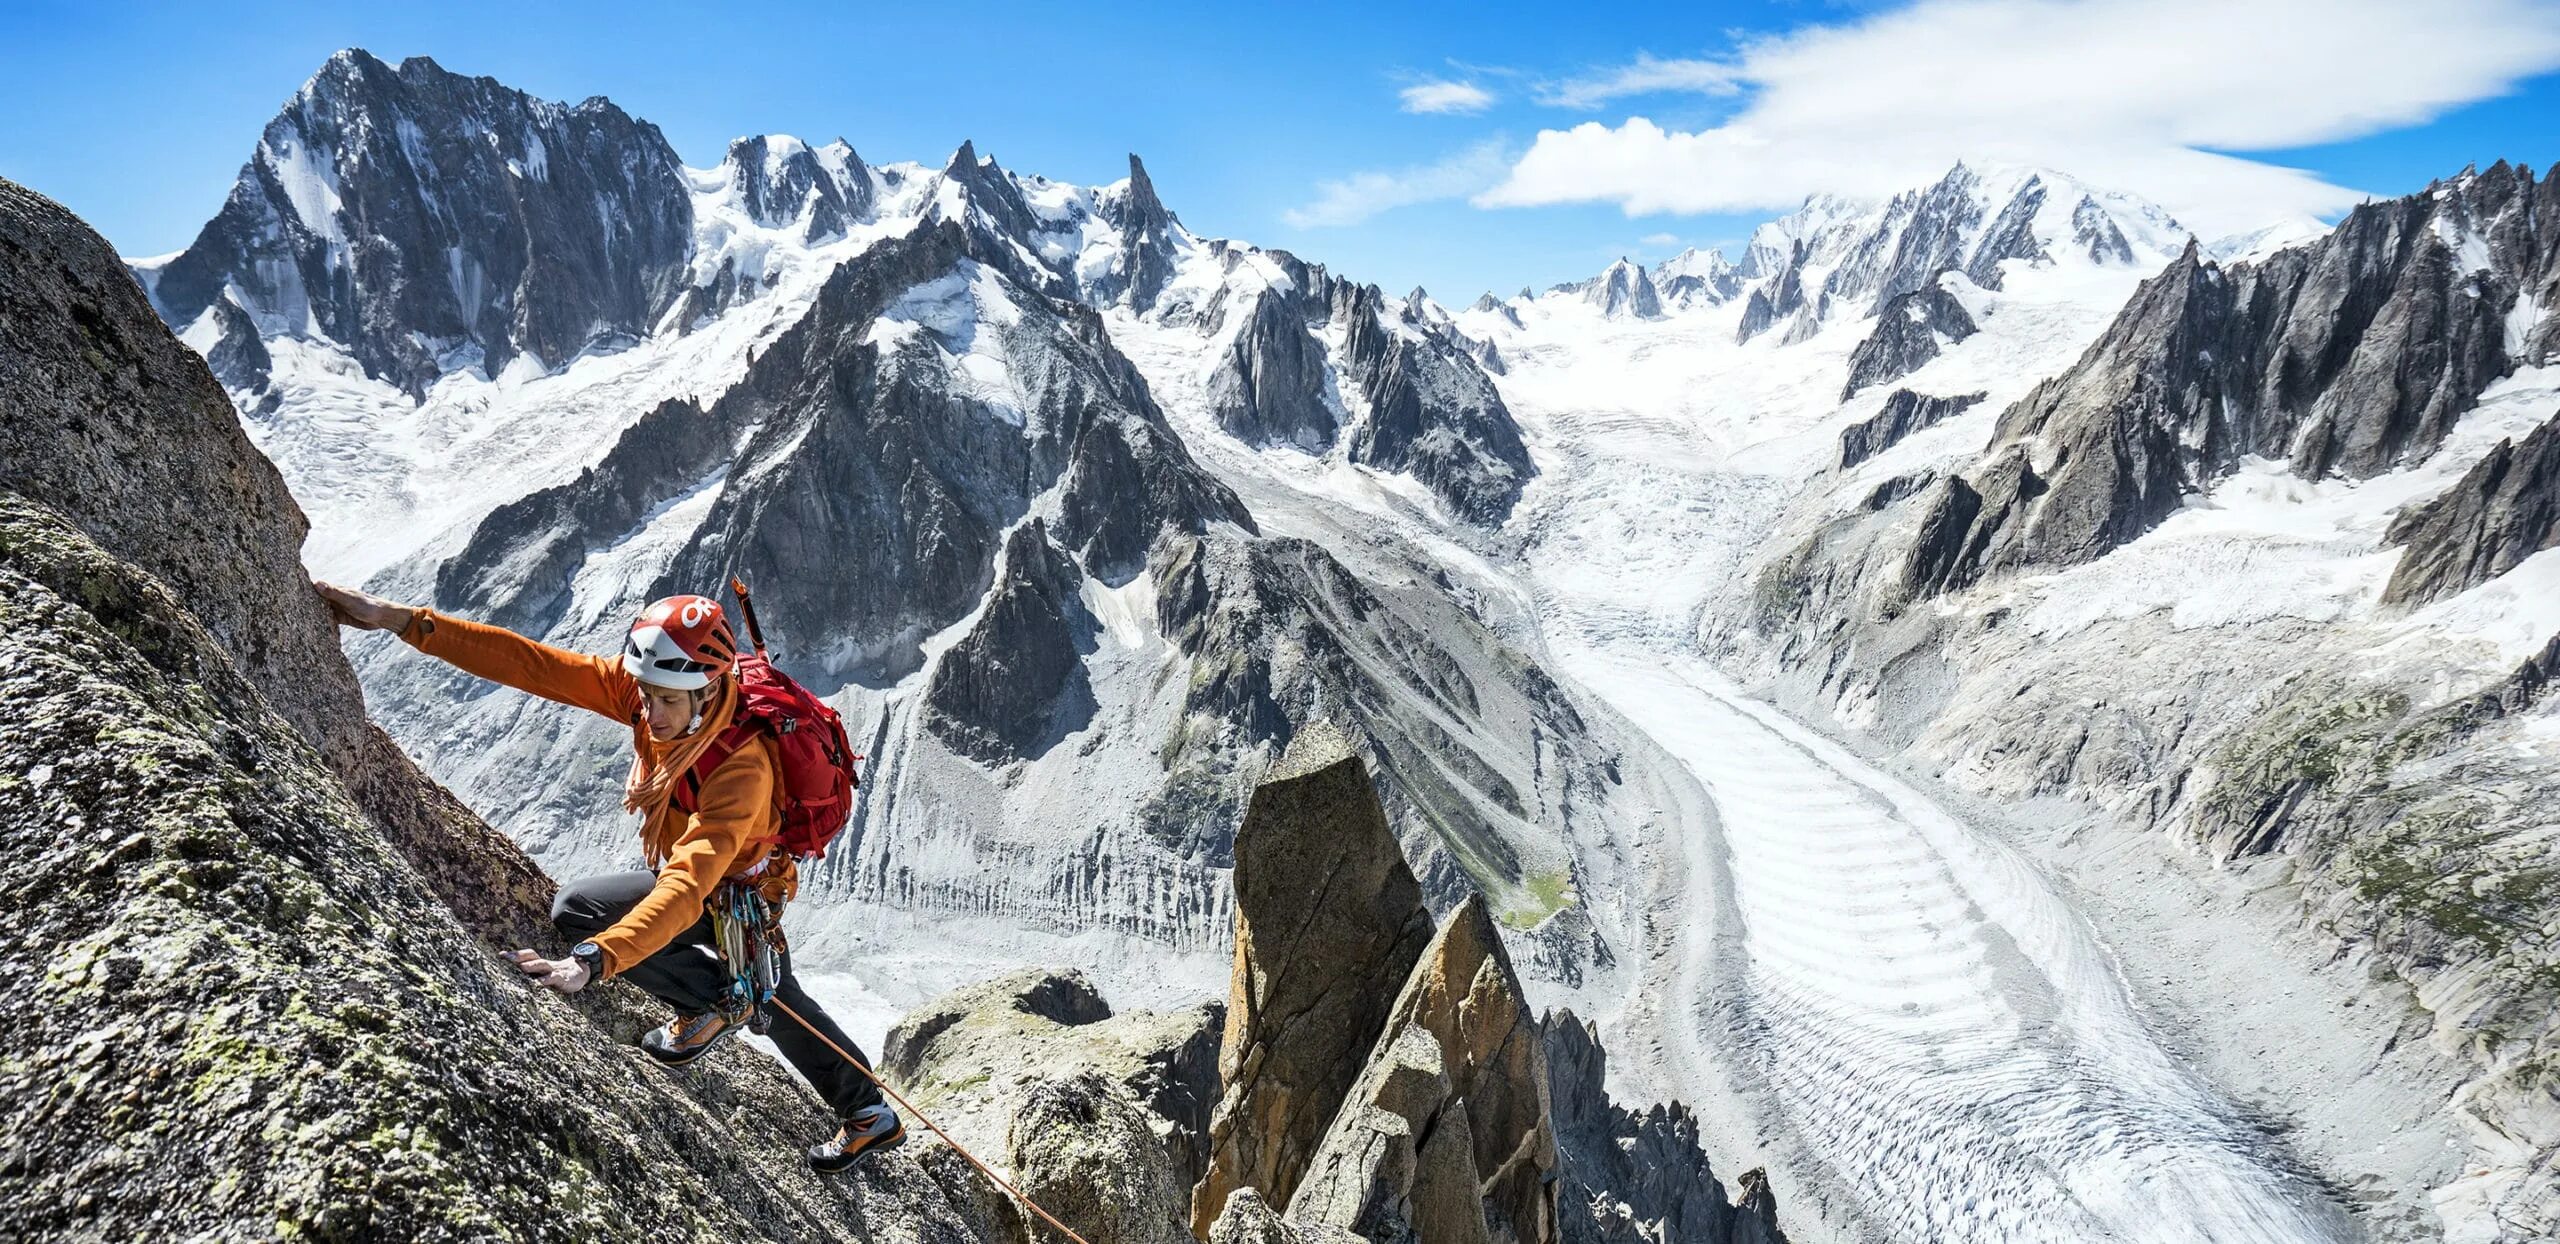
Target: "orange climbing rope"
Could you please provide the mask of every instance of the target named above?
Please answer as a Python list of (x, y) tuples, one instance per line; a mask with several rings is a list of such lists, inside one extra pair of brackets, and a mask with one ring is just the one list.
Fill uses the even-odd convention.
[(1076, 1244), (1088, 1244), (1084, 1239), (978, 1158), (921, 1111), (917, 1109), (862, 1061), (851, 1054), (777, 998), (772, 998), (770, 1003), (827, 1045), (895, 1101), (898, 1106), (922, 1122), (947, 1144), (992, 1181)]

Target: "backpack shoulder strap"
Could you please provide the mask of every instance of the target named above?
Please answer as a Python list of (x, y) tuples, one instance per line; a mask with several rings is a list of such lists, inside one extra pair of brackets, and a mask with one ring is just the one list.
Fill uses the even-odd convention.
[(677, 783), (670, 799), (679, 809), (689, 814), (698, 811), (701, 784), (723, 763), (743, 747), (759, 728), (757, 720), (742, 717), (731, 724), (716, 738)]

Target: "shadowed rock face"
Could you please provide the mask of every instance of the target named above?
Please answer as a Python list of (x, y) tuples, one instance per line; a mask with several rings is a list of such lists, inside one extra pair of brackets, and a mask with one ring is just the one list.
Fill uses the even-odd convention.
[(2503, 574), (2538, 552), (2560, 544), (2560, 416), (2532, 431), (2522, 442), (2502, 441), (2447, 492), (2396, 517), (2386, 535), (2386, 542), (2408, 546), (2384, 593), (2385, 602), (2420, 604), (2455, 594)]
[(1941, 337), (1951, 344), (1972, 336), (1979, 329), (1956, 297), (1939, 285), (1895, 295), (1878, 313), (1875, 331), (1852, 351), (1842, 400), (1846, 401), (1862, 389), (1905, 376), (1938, 357)]
[(1346, 323), (1344, 357), (1368, 404), (1370, 413), (1349, 446), (1351, 459), (1385, 470), (1407, 473), (1434, 490), (1465, 522), (1497, 526), (1510, 512), (1534, 470), (1516, 424), (1492, 382), (1463, 348), (1437, 333), (1406, 334), (1388, 331), (1381, 319), (1382, 301), (1375, 285), (1353, 291), (1339, 311)]
[(1841, 431), (1839, 467), (1846, 470), (1885, 451), (1909, 436), (1969, 410), (1987, 395), (1980, 393), (1956, 396), (1921, 395), (1905, 388), (1892, 393), (1879, 413)]
[(1370, 1238), (1473, 1239), (1518, 1243), (1555, 1239), (1557, 1146), (1549, 1125), (1548, 1078), (1538, 1027), (1483, 902), (1472, 895), (1446, 921), (1404, 985), (1361, 1080), (1331, 1127), (1288, 1211), (1292, 1219), (1343, 1226)]
[(996, 1238), (931, 1146), (834, 1183), (809, 1175), (796, 1149), (829, 1126), (814, 1098), (761, 1055), (721, 1050), (681, 1078), (647, 1066), (621, 1045), (663, 1013), (615, 985), (564, 1002), (530, 990), (488, 947), (546, 944), (548, 883), (515, 848), (422, 777), (369, 725), (328, 621), (295, 560), (304, 525), (271, 469), (249, 446), (210, 375), (158, 322), (105, 244), (50, 202), (0, 182), (0, 384), (28, 386), (0, 404), (0, 690), (15, 708), (0, 760), (0, 838), (28, 887), (0, 911), (0, 966), (33, 990), (0, 1091), (13, 1123), (0, 1189), (13, 1229), (48, 1238), (226, 1238), (277, 1233), (336, 1239), (666, 1237), (868, 1238), (880, 1227), (939, 1244)]
[(1224, 1092), (1211, 1121), (1209, 1170), (1192, 1198), (1192, 1231), (1203, 1238), (1236, 1188), (1253, 1187), (1283, 1211), (1379, 1035), (1393, 1000), (1379, 985), (1407, 975), (1431, 938), (1432, 923), (1357, 756), (1338, 732), (1310, 732), (1256, 790), (1236, 837), (1236, 965), (1219, 1063)]
[[(1976, 486), (1988, 514), (2020, 510), (2027, 520), (1956, 542), (1970, 549), (1941, 581), (1961, 585), (1999, 569), (2085, 562), (2135, 538), (2247, 456), (2282, 458), (2302, 477), (2366, 478), (2426, 457), (2489, 383), (2524, 361), (2548, 357), (2560, 320), (2547, 317), (2517, 357), (2508, 356), (2506, 321), (2522, 296), (2547, 306), (2560, 278), (2560, 194), (2550, 180), (2502, 163), (2406, 198), (2361, 206), (2325, 238), (2256, 263), (2224, 266), (2205, 261), (2195, 246), (2143, 286), (2071, 370), (2042, 384), (2004, 413)], [(2033, 458), (2022, 471), (1997, 466), (2033, 442)], [(2033, 498), (2015, 490), (2030, 479), (2040, 491)]]
[[(1012, 252), (986, 253), (965, 227), (948, 222), (881, 244), (832, 274), (807, 316), (758, 355), (739, 384), (706, 411), (671, 402), (639, 420), (592, 471), (494, 510), (438, 573), (438, 598), (539, 629), (566, 608), (571, 575), (593, 546), (625, 540), (645, 518), (696, 489), (715, 489), (706, 515), (647, 595), (692, 590), (742, 571), (755, 586), (767, 636), (803, 677), (895, 678), (917, 667), (922, 637), (965, 616), (988, 589), (998, 541), (1038, 493), (1064, 478), (1055, 537), (1098, 575), (1133, 574), (1161, 527), (1196, 533), (1212, 522), (1252, 523), (1240, 502), (1193, 461), (1088, 308), (1045, 298)], [(941, 358), (968, 343), (927, 340), (932, 328), (878, 345), (870, 340), (885, 311), (927, 297), (1005, 297), (1021, 310), (1014, 323), (978, 325), (1027, 378), (1028, 411), (995, 410), (952, 381)]]
[(1082, 659), (1093, 647), (1098, 626), (1076, 593), (1083, 574), (1047, 538), (1045, 523), (1036, 518), (1015, 529), (1006, 546), (1002, 569), (975, 626), (935, 666), (921, 706), (923, 726), (957, 751), (990, 764), (1034, 757), (1090, 719), (1096, 705)]
[(1239, 331), (1211, 385), (1211, 404), (1222, 426), (1239, 437), (1255, 443), (1287, 443), (1315, 452), (1330, 446), (1336, 433), (1336, 416), (1326, 400), (1325, 351), (1309, 329), (1299, 296), (1275, 289), (1258, 298), (1244, 327)]
[(1731, 1204), (1700, 1145), (1698, 1120), (1677, 1102), (1634, 1111), (1612, 1102), (1605, 1090), (1607, 1055), (1594, 1028), (1566, 1010), (1548, 1015), (1540, 1026), (1552, 1085), (1553, 1126), (1560, 1157), (1558, 1238), (1568, 1244), (1645, 1244), (1665, 1240), (1728, 1244), (1743, 1240), (1784, 1240), (1776, 1228), (1775, 1200), (1760, 1169), (1741, 1177), (1742, 1205)]
[(315, 330), (345, 345), (372, 375), (418, 395), (454, 360), (477, 358), (493, 376), (520, 354), (557, 368), (594, 342), (644, 336), (682, 291), (693, 213), (680, 162), (657, 129), (599, 98), (572, 107), (532, 98), (487, 79), (452, 74), (422, 56), (392, 67), (359, 50), (336, 55), (270, 125), (222, 209), (189, 248), (161, 271), (156, 289), (161, 312), (182, 327), (235, 291), (252, 319), (271, 334)]

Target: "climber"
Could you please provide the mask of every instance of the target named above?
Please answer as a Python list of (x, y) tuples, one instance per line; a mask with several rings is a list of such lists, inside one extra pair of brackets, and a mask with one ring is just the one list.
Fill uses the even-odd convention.
[[(313, 585), (343, 626), (391, 631), (416, 648), (472, 674), (632, 725), (636, 759), (625, 790), (624, 809), (642, 814), (641, 843), (649, 869), (587, 877), (560, 887), (551, 920), (573, 947), (566, 955), (547, 959), (526, 948), (510, 956), (533, 983), (566, 994), (619, 975), (677, 1009), (676, 1019), (642, 1036), (641, 1047), (663, 1065), (682, 1065), (701, 1057), (745, 1018), (725, 1008), (733, 975), (721, 959), (706, 902), (723, 879), (746, 879), (769, 898), (786, 895), (796, 886), (795, 860), (775, 848), (777, 767), (770, 740), (758, 734), (702, 775), (690, 772), (735, 714), (740, 692), (729, 671), (738, 647), (719, 603), (702, 596), (675, 596), (652, 604), (633, 623), (619, 660), (570, 652), (488, 625), (322, 583)], [(812, 1168), (831, 1173), (903, 1140), (903, 1123), (865, 1072), (869, 1060), (795, 981), (786, 951), (774, 997), (804, 1022), (773, 1025), (770, 1036), (787, 1059), (827, 1102), (842, 1124), (835, 1136), (806, 1150)], [(690, 814), (676, 806), (675, 787), (695, 781)], [(860, 1070), (827, 1048), (829, 1041), (864, 1063)]]

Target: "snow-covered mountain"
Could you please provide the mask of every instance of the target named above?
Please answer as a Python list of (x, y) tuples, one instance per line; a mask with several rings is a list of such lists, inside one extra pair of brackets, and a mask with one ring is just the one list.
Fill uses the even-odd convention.
[[(787, 665), (834, 696), (873, 757), (858, 822), (807, 900), (830, 953), (891, 1008), (994, 963), (1053, 953), (1095, 965), (1137, 1003), (1218, 987), (1237, 800), (1266, 762), (1317, 719), (1351, 728), (1432, 902), (1484, 890), (1536, 990), (1637, 1035), (1610, 1074), (1699, 1102), (1708, 1145), (1766, 1151), (1804, 1239), (2526, 1240), (2560, 1222), (2549, 1075), (2548, 796), (2556, 783), (2553, 363), (2560, 275), (2553, 182), (2502, 165), (2348, 217), (2201, 244), (2142, 198), (2047, 170), (1968, 165), (1879, 203), (1819, 195), (1756, 232), (1738, 261), (1705, 251), (1455, 310), (1181, 224), (1142, 166), (1099, 188), (1008, 170), (966, 143), (940, 164), (866, 164), (849, 145), (750, 137), (701, 170), (602, 99), (563, 108), (433, 66), (343, 53), (285, 109), (194, 248), (135, 268), (166, 319), (205, 354), (313, 519), (312, 566), (581, 647), (602, 648), (640, 600), (746, 572)], [(559, 872), (619, 860), (614, 728), (473, 686), (401, 650), (361, 650), (367, 692), (404, 744)], [(2302, 892), (2233, 890), (2260, 859), (2292, 864)]]

